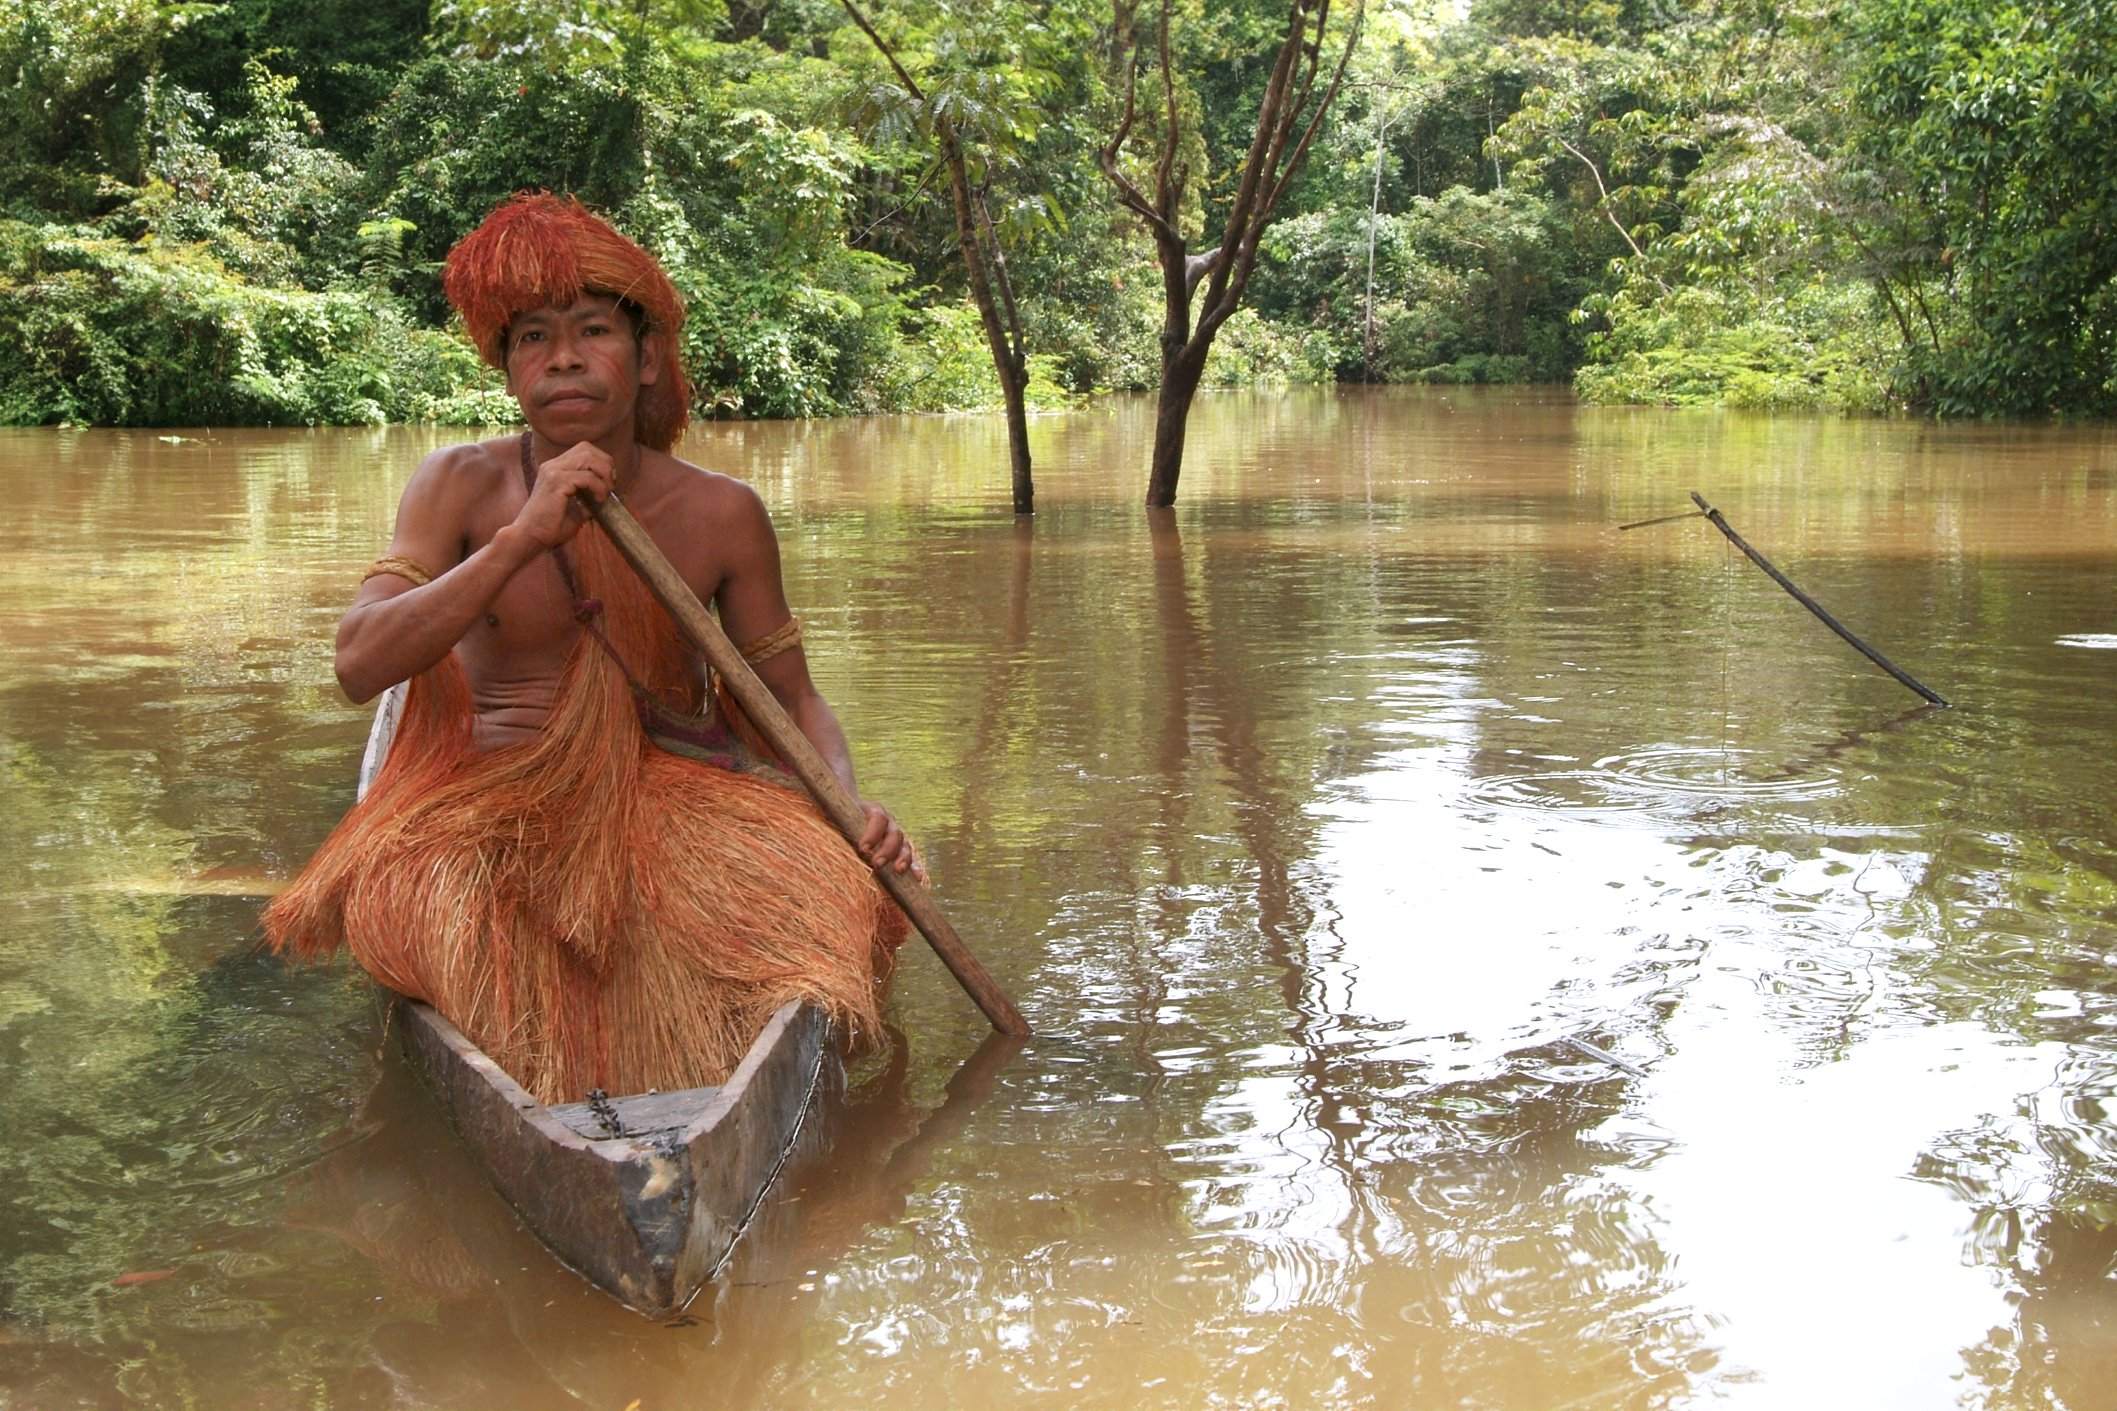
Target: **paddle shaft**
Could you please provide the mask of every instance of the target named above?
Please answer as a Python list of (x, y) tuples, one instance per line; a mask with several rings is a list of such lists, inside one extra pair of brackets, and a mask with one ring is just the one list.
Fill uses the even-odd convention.
[[(717, 672), (743, 711), (847, 840), (856, 846), (867, 826), (867, 812), (742, 657), (715, 620), (614, 492), (598, 504), (584, 495), (582, 502), (713, 670)], [(884, 867), (874, 873), (998, 1032), (1025, 1038), (1031, 1032), (1023, 1017), (955, 931), (924, 882), (911, 873)]]

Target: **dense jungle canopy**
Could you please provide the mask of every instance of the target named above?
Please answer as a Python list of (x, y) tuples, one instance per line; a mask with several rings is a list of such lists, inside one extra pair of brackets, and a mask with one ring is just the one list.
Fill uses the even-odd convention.
[[(835, 0), (282, 0), (0, 0), (0, 422), (107, 424), (330, 423), (507, 418), (513, 409), (450, 323), (436, 274), (445, 251), (501, 197), (526, 186), (578, 193), (665, 260), (694, 311), (686, 336), (702, 414), (785, 416), (991, 406), (998, 386), (963, 280), (949, 191), (916, 108)], [(1814, 0), (1372, 0), (1342, 93), (1265, 243), (1249, 301), (1215, 346), (1209, 381), (1571, 381), (1589, 399), (1962, 413), (2109, 414), (2117, 393), (2117, 0)], [(1153, 384), (1160, 308), (1153, 249), (1096, 166), (1122, 90), (1111, 0), (878, 0), (864, 8), (964, 136), (1023, 304), (1035, 403)], [(1229, 201), (1284, 4), (1181, 0), (1169, 35), (1198, 231)]]

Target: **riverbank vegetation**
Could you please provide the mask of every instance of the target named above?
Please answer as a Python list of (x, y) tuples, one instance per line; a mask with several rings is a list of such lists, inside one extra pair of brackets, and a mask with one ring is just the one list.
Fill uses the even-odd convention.
[[(794, 416), (998, 406), (1002, 390), (966, 280), (952, 181), (895, 74), (835, 0), (600, 0), (570, 8), (519, 0), (0, 0), (0, 423), (148, 424), (475, 421), (509, 414), (497, 382), (450, 327), (436, 272), (447, 248), (508, 192), (534, 186), (576, 192), (657, 253), (690, 300), (687, 354), (705, 415)], [(1219, 331), (1205, 381), (1571, 381), (1590, 399), (1955, 413), (2110, 414), (2117, 401), (2117, 5), (2109, 1), (1821, 0), (1808, 8), (1750, 0), (1470, 0), (1466, 3), (1369, 3), (1342, 89), (1261, 245), (1245, 306)], [(1153, 244), (1115, 198), (1100, 159), (1119, 123), (1135, 17), (1093, 0), (877, 0), (861, 8), (965, 143), (982, 223), (1017, 297), (1028, 406), (1160, 382), (1165, 287)], [(1257, 2), (1181, 6), (1183, 41), (1170, 49), (1183, 234), (1200, 254), (1226, 223), (1286, 7)], [(1118, 152), (1119, 168), (1149, 186), (1159, 153)]]

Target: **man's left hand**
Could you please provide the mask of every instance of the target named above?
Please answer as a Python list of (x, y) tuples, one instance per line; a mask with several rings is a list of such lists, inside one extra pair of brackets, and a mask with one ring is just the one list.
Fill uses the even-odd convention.
[(928, 880), (926, 871), (911, 842), (888, 812), (876, 803), (862, 803), (868, 821), (857, 847), (861, 855), (876, 871), (891, 869), (901, 873), (910, 873), (923, 883)]

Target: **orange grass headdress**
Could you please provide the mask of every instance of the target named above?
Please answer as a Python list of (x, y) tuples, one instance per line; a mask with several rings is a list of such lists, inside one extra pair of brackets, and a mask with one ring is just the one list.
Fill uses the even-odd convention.
[(660, 379), (639, 389), (634, 430), (639, 443), (664, 452), (671, 448), (689, 419), (690, 388), (677, 352), (685, 312), (682, 296), (648, 253), (570, 196), (564, 199), (547, 192), (523, 192), (505, 201), (451, 251), (444, 266), (443, 287), (483, 358), (496, 368), (506, 368), (506, 333), (513, 320), (530, 309), (571, 303), (586, 293), (607, 295), (627, 302), (645, 314), (646, 330), (662, 334)]

